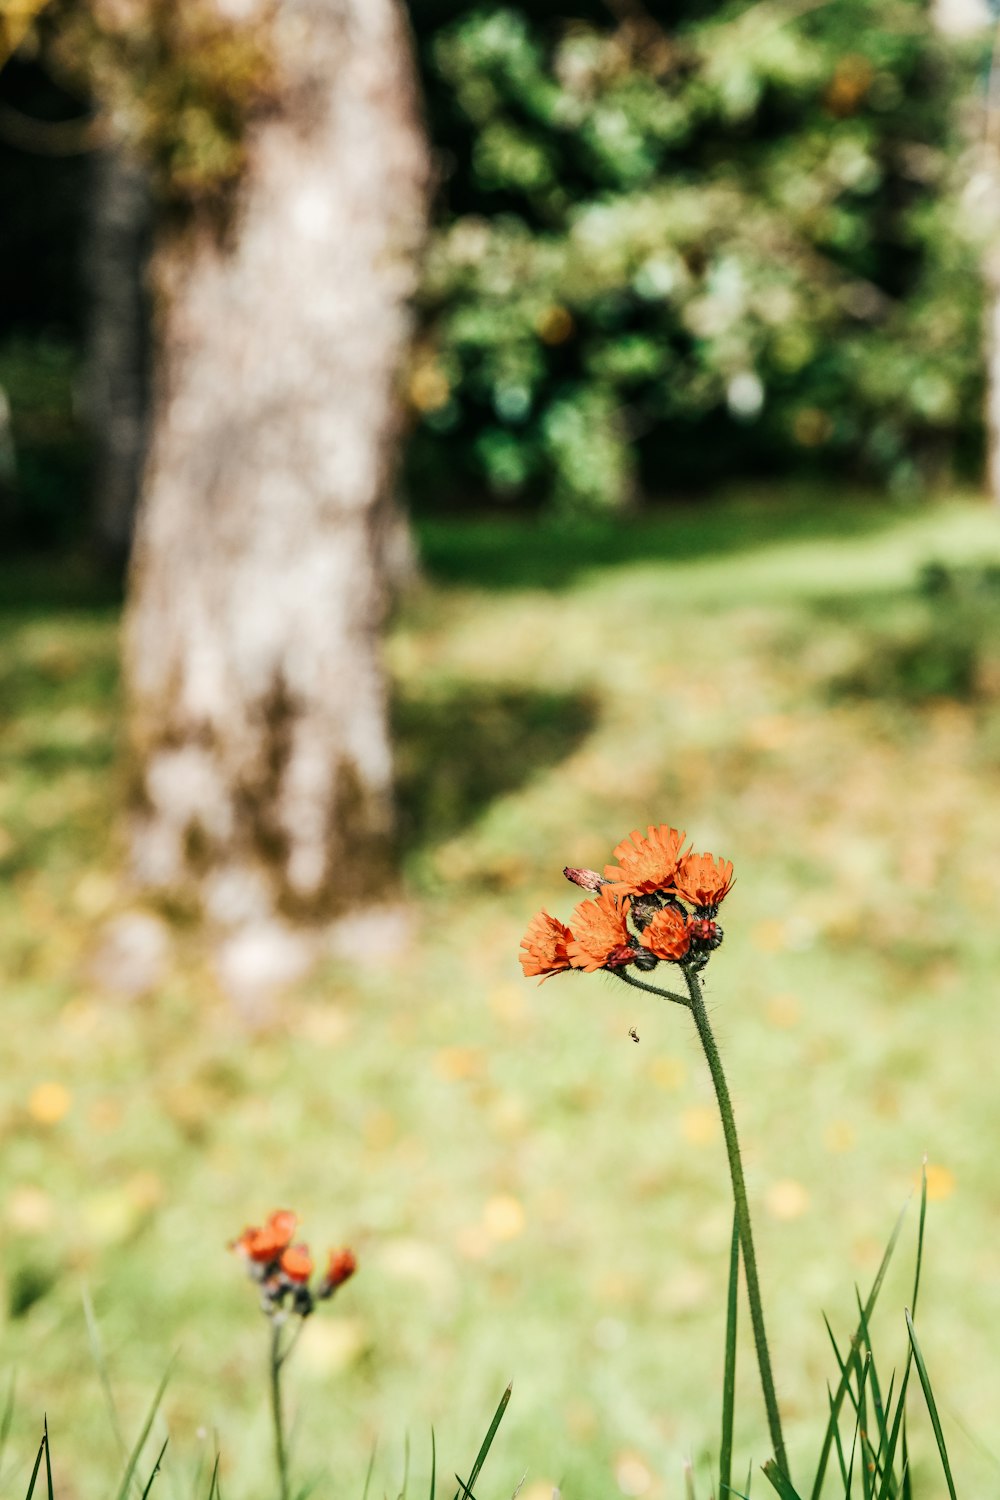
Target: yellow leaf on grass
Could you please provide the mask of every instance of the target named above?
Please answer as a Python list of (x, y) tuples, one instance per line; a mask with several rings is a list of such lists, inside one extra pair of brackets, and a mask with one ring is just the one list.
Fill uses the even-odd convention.
[(457, 1081), (470, 1079), (480, 1076), (484, 1069), (485, 1055), (481, 1048), (469, 1046), (450, 1046), (440, 1049), (436, 1054), (434, 1060), (434, 1069), (439, 1076), (450, 1081)]
[(38, 1123), (46, 1125), (55, 1125), (65, 1118), (72, 1106), (72, 1094), (63, 1084), (53, 1081), (48, 1081), (35, 1086), (28, 1099), (28, 1113)]
[(491, 1238), (498, 1241), (509, 1241), (519, 1236), (524, 1230), (526, 1221), (523, 1206), (513, 1195), (498, 1195), (491, 1198), (485, 1206), (483, 1217), (483, 1225)]
[(304, 1331), (300, 1351), (303, 1362), (315, 1373), (325, 1375), (340, 1372), (355, 1362), (369, 1344), (365, 1321), (359, 1318), (316, 1317), (309, 1320), (309, 1325)]
[(767, 1192), (765, 1199), (766, 1207), (772, 1216), (781, 1220), (792, 1220), (801, 1216), (809, 1206), (809, 1194), (804, 1185), (794, 1179), (784, 1179), (773, 1183)]
[(632, 1452), (622, 1452), (616, 1458), (614, 1471), (616, 1483), (621, 1494), (631, 1497), (641, 1496), (647, 1493), (653, 1483), (653, 1475), (648, 1465), (642, 1457)]
[(836, 1154), (841, 1154), (854, 1148), (856, 1140), (856, 1132), (854, 1126), (847, 1121), (839, 1120), (830, 1123), (824, 1131), (823, 1138), (824, 1145), (829, 1152)]
[(790, 994), (778, 994), (773, 996), (766, 1002), (765, 1015), (768, 1022), (777, 1028), (786, 1029), (793, 1027), (798, 1023), (801, 1017), (801, 1006), (797, 996)]
[(38, 1233), (50, 1229), (56, 1218), (56, 1206), (50, 1195), (40, 1188), (30, 1184), (24, 1184), (12, 1190), (6, 1203), (6, 1221), (17, 1231), (25, 1233)]
[(694, 1106), (683, 1111), (681, 1115), (681, 1131), (685, 1141), (693, 1145), (708, 1145), (720, 1131), (720, 1124), (714, 1109), (706, 1106)]
[(685, 1076), (685, 1067), (682, 1059), (669, 1055), (660, 1055), (651, 1059), (648, 1070), (651, 1078), (660, 1087), (668, 1091), (678, 1089), (683, 1084)]
[(933, 1163), (928, 1163), (926, 1167), (927, 1189), (927, 1195), (928, 1201), (940, 1201), (950, 1197), (955, 1190), (956, 1182), (954, 1175), (947, 1167)]
[(770, 918), (757, 924), (752, 930), (751, 939), (754, 947), (763, 952), (782, 952), (787, 946), (787, 934), (785, 924), (778, 919)]

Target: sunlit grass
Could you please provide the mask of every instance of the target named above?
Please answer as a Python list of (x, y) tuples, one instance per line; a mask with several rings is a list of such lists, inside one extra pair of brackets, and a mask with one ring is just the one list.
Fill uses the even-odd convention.
[[(854, 1321), (853, 1281), (870, 1282), (896, 1212), (929, 1153), (929, 1225), (919, 1328), (960, 1493), (990, 1493), (997, 1471), (954, 1419), (991, 1445), (1000, 1386), (995, 1087), (991, 1073), (1000, 839), (1000, 604), (986, 593), (962, 625), (974, 653), (974, 691), (956, 696), (900, 693), (884, 673), (847, 692), (843, 683), (900, 635), (936, 640), (955, 610), (919, 590), (926, 563), (978, 569), (1000, 560), (997, 517), (973, 501), (911, 512), (811, 498), (782, 512), (754, 497), (582, 537), (518, 523), (428, 528), (429, 579), (394, 622), (388, 657), (398, 688), (410, 939), (399, 955), (361, 971), (332, 960), (254, 1036), (241, 1029), (195, 936), (178, 933), (171, 968), (149, 995), (108, 996), (91, 975), (105, 922), (128, 903), (118, 879), (116, 610), (81, 591), (61, 607), (24, 585), (1, 617), (0, 944), (4, 962), (2, 1254), (5, 1361), (19, 1382), (12, 1444), (28, 1476), (47, 1409), (56, 1471), (79, 1494), (103, 1493), (120, 1467), (87, 1337), (80, 1288), (92, 1294), (126, 1431), (134, 1434), (171, 1353), (179, 1353), (161, 1417), (178, 1496), (220, 1447), (226, 1496), (268, 1495), (270, 1451), (261, 1322), (225, 1242), (275, 1205), (296, 1206), (315, 1242), (354, 1242), (362, 1268), (331, 1314), (307, 1329), (288, 1382), (300, 1472), (333, 1474), (336, 1494), (359, 1494), (375, 1438), (380, 1493), (398, 1484), (407, 1429), (416, 1472), (429, 1471), (432, 1421), (442, 1474), (469, 1457), (508, 1377), (515, 1391), (488, 1468), (489, 1493), (547, 1496), (678, 1495), (685, 1455), (702, 1475), (716, 1445), (731, 1217), (722, 1144), (689, 1020), (608, 982), (567, 976), (536, 990), (519, 976), (516, 944), (539, 905), (566, 917), (574, 901), (562, 864), (603, 865), (619, 836), (652, 820), (671, 820), (738, 866), (709, 995), (744, 1137), (769, 1326), (792, 1463), (815, 1453), (832, 1361), (820, 1309), (842, 1335)], [(734, 1474), (768, 1456), (751, 1357), (739, 1363)], [(882, 1293), (877, 1332), (905, 1349), (906, 1266)], [(915, 1422), (914, 1459), (931, 1473), (932, 1435)]]

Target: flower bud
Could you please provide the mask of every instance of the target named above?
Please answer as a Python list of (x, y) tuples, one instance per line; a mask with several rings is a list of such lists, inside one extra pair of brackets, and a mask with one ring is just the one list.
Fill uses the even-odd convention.
[(586, 890), (596, 893), (606, 883), (601, 875), (594, 870), (581, 868), (565, 867), (563, 871), (564, 876), (571, 882)]
[(354, 1254), (348, 1247), (329, 1251), (326, 1273), (317, 1293), (318, 1298), (327, 1298), (354, 1274), (357, 1268), (357, 1262)]

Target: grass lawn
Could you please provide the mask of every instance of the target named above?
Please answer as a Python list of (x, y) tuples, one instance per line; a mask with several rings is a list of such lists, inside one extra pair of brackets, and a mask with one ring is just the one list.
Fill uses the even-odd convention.
[[(602, 866), (629, 829), (666, 820), (736, 864), (738, 882), (725, 907), (726, 944), (708, 969), (709, 996), (742, 1128), (773, 1353), (794, 1473), (814, 1454), (833, 1365), (820, 1310), (845, 1333), (857, 1282), (866, 1284), (927, 1152), (931, 1203), (919, 1325), (961, 1493), (1000, 1489), (1000, 1182), (994, 1054), (1000, 874), (1000, 521), (983, 503), (958, 500), (914, 511), (825, 497), (740, 495), (711, 507), (573, 531), (512, 521), (423, 527), (427, 580), (391, 629), (409, 929), (402, 952), (366, 967), (331, 960), (255, 1034), (239, 1024), (194, 933), (178, 931), (168, 978), (139, 1000), (107, 996), (89, 975), (101, 928), (127, 902), (116, 877), (117, 612), (78, 579), (8, 567), (0, 582), (0, 946), (5, 996), (0, 1077), (3, 1364), (18, 1383), (5, 1493), (23, 1488), (46, 1410), (61, 1500), (108, 1494), (120, 1464), (82, 1309), (90, 1293), (125, 1433), (133, 1433), (168, 1361), (177, 1356), (162, 1415), (172, 1441), (155, 1494), (203, 1495), (218, 1442), (226, 1500), (272, 1500), (263, 1318), (226, 1241), (273, 1206), (296, 1206), (313, 1245), (352, 1242), (361, 1273), (307, 1328), (289, 1375), (297, 1470), (321, 1495), (358, 1496), (376, 1442), (375, 1496), (399, 1491), (407, 1432), (414, 1480), (425, 1486), (435, 1425), (440, 1476), (468, 1466), (508, 1378), (515, 1395), (477, 1492), (546, 1500), (557, 1482), (567, 1497), (680, 1499), (685, 1456), (703, 1476), (716, 1451), (730, 1211), (723, 1144), (689, 1018), (602, 977), (561, 976), (539, 989), (521, 979), (516, 950), (529, 916), (541, 906), (566, 919), (578, 894), (560, 876), (564, 863)], [(749, 1341), (741, 1355), (736, 1471), (769, 1454)], [(909, 1268), (903, 1255), (875, 1328), (901, 1364)], [(913, 1461), (930, 1475), (933, 1442), (914, 1382)]]

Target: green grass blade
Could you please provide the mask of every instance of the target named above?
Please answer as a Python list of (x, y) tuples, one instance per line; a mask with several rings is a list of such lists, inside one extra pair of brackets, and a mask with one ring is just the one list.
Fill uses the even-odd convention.
[[(833, 1441), (833, 1428), (839, 1417), (840, 1408), (847, 1390), (848, 1380), (846, 1373), (842, 1373), (821, 1449), (816, 1476), (809, 1500), (819, 1500)], [(904, 1206), (896, 1221), (864, 1308), (866, 1319), (870, 1320), (884, 1281), (886, 1273), (898, 1240), (908, 1204)]]
[(40, 1444), (26, 1494), (25, 1500), (32, 1500), (37, 1479), (40, 1469), (43, 1455), (47, 1450), (47, 1420), (43, 1429), (43, 1435)]
[(169, 1442), (169, 1436), (164, 1441), (157, 1457), (146, 1484), (142, 1492), (141, 1500), (147, 1500), (154, 1481), (157, 1475), (160, 1471), (162, 1460)]
[(429, 1493), (429, 1500), (435, 1500), (436, 1482), (436, 1438), (433, 1424), (431, 1430), (432, 1460)]
[[(824, 1313), (823, 1319), (837, 1362), (842, 1382), (845, 1382), (845, 1392), (850, 1399), (853, 1410), (857, 1413), (857, 1400), (851, 1387), (851, 1380), (852, 1372), (849, 1361), (845, 1362), (841, 1355), (830, 1325)], [(831, 1395), (831, 1410), (833, 1400)]]
[(127, 1458), (128, 1450), (114, 1396), (98, 1324), (89, 1293), (84, 1286), (82, 1300), (92, 1360), (97, 1371), (108, 1411), (110, 1425), (123, 1461)]
[(43, 1426), (45, 1457), (45, 1463), (48, 1500), (54, 1500), (53, 1481), (51, 1467), (50, 1442), (47, 1426), (47, 1413), (43, 1418)]
[(887, 1439), (886, 1422), (880, 1384), (878, 1378), (874, 1352), (870, 1336), (868, 1323), (857, 1286), (855, 1292), (859, 1315), (859, 1326), (864, 1344), (869, 1360), (869, 1381), (871, 1388), (873, 1406), (879, 1438), (879, 1452)]
[(921, 1195), (913, 1294), (911, 1304), (911, 1313), (915, 1318), (921, 1277), (927, 1202), (927, 1159), (925, 1155), (922, 1163), (921, 1184)]
[(208, 1500), (221, 1500), (221, 1492), (219, 1484), (219, 1473), (221, 1454), (217, 1451), (215, 1457), (208, 1496)]
[(739, 1236), (737, 1219), (734, 1214), (731, 1242), (726, 1321), (722, 1421), (720, 1449), (719, 1484), (719, 1500), (726, 1500), (731, 1490), (732, 1447), (735, 1397), (739, 1262)]
[(696, 1500), (693, 1470), (693, 1465), (690, 1459), (686, 1459), (683, 1463), (684, 1483), (685, 1500)]
[(946, 1447), (936, 1404), (925, 1363), (919, 1345), (909, 1309), (904, 1309), (906, 1323), (917, 1371), (929, 1413), (949, 1493), (950, 1500), (957, 1500)]
[(456, 1475), (460, 1488), (454, 1499), (459, 1500), (459, 1495), (464, 1494), (468, 1500), (473, 1496), (473, 1487), (485, 1462), (511, 1397), (513, 1385), (509, 1384), (502, 1396), (473, 1466), (468, 1482), (464, 1482), (460, 1476)]
[[(867, 1359), (861, 1373), (856, 1410), (855, 1424), (852, 1442), (850, 1462), (848, 1468), (848, 1475), (846, 1493), (848, 1497), (853, 1493), (853, 1483), (854, 1465), (857, 1454), (859, 1436), (861, 1432), (861, 1422), (864, 1403), (864, 1390), (868, 1365)], [(863, 1439), (862, 1442), (862, 1463), (864, 1463), (863, 1448)]]
[(373, 1444), (367, 1468), (363, 1491), (362, 1500), (368, 1500), (369, 1491), (374, 1467), (377, 1445)]
[(12, 1374), (9, 1382), (7, 1395), (0, 1424), (0, 1472), (2, 1470), (14, 1414), (16, 1377)]
[(408, 1486), (410, 1463), (410, 1441), (409, 1432), (407, 1431), (404, 1436), (404, 1465), (401, 1489), (397, 1500), (406, 1500), (406, 1494)]
[[(927, 1160), (925, 1155), (922, 1163), (921, 1178), (921, 1198), (914, 1280), (913, 1296), (911, 1304), (911, 1313), (915, 1316), (921, 1277), (927, 1202)], [(902, 1473), (901, 1500), (912, 1500), (912, 1486), (910, 1475), (908, 1444), (907, 1419), (904, 1409), (902, 1420)]]
[[(858, 1431), (860, 1451), (860, 1469), (863, 1500), (873, 1500), (872, 1491), (872, 1479), (870, 1455), (872, 1450), (868, 1433), (868, 1422), (867, 1418), (868, 1402), (865, 1393), (865, 1380), (861, 1381), (858, 1411)], [(872, 1365), (870, 1352), (866, 1352), (865, 1361), (865, 1372), (870, 1372)]]
[[(844, 1488), (845, 1496), (849, 1495), (849, 1483), (847, 1465), (840, 1433), (839, 1419), (834, 1421), (833, 1433), (841, 1478)], [(833, 1412), (833, 1395), (828, 1384), (827, 1391), (829, 1409)]]
[[(884, 1457), (883, 1482), (877, 1500), (893, 1500), (898, 1488), (893, 1473), (896, 1448), (902, 1423), (905, 1419), (905, 1402), (913, 1350), (909, 1350), (907, 1358), (887, 1447)], [(905, 1485), (906, 1462), (904, 1457), (904, 1475), (899, 1484)]]
[(778, 1465), (776, 1459), (771, 1458), (763, 1466), (763, 1472), (782, 1500), (802, 1500), (788, 1478)]
[[(866, 1401), (862, 1421), (862, 1438), (872, 1458), (872, 1473), (875, 1484), (881, 1479), (882, 1471), (881, 1458), (888, 1440), (888, 1434), (880, 1385), (868, 1323), (857, 1286), (855, 1292), (859, 1314), (859, 1327), (868, 1362), (868, 1382), (871, 1390), (872, 1408), (878, 1435), (878, 1448), (873, 1444), (867, 1418), (868, 1407)], [(866, 1487), (866, 1497), (870, 1490), (871, 1480)], [(865, 1473), (869, 1472), (866, 1464)]]
[(132, 1484), (134, 1473), (168, 1383), (172, 1370), (172, 1360), (163, 1375), (147, 1414), (138, 1438), (129, 1457), (123, 1477), (117, 1493), (116, 1500), (125, 1500)]

